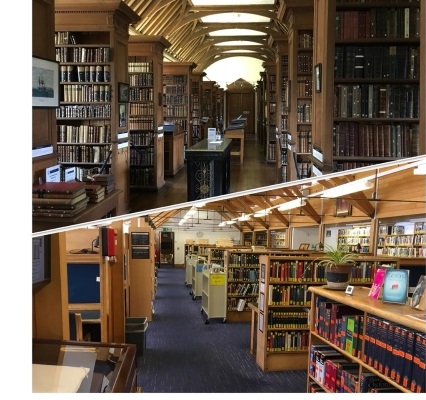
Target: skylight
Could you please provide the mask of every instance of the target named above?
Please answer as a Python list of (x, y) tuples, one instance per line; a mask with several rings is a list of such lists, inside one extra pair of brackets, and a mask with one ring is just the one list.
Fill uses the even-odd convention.
[[(275, 4), (275, 0), (233, 0), (231, 5), (273, 5)], [(224, 5), (230, 5), (230, 1), (228, 0), (192, 0), (193, 5), (196, 6), (206, 6), (217, 5), (215, 6)]]
[(201, 18), (201, 21), (205, 23), (251, 23), (266, 22), (270, 22), (270, 18), (259, 16), (254, 14), (244, 13), (238, 13), (232, 12), (234, 13), (224, 13), (216, 14), (209, 16)]

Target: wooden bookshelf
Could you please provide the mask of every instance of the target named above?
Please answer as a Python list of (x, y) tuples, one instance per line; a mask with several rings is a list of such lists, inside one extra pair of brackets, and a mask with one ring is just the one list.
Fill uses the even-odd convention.
[(123, 214), (128, 210), (129, 194), (128, 174), (129, 160), (129, 147), (118, 148), (120, 134), (125, 134), (128, 129), (128, 117), (127, 102), (124, 107), (125, 120), (120, 122), (117, 89), (119, 82), (128, 83), (127, 55), (128, 49), (128, 24), (138, 21), (140, 17), (121, 1), (114, 1), (103, 4), (91, 1), (74, 3), (68, 0), (57, 0), (55, 4), (55, 35), (56, 57), (61, 66), (60, 87), (60, 106), (56, 111), (59, 160), (64, 167), (76, 167), (77, 178), (81, 179), (106, 163), (106, 172), (114, 175), (116, 187), (120, 191), (117, 214)]
[(164, 174), (164, 136), (158, 133), (158, 127), (163, 125), (163, 112), (161, 101), (163, 86), (163, 52), (171, 44), (161, 36), (130, 35), (129, 39), (128, 62), (130, 89), (129, 118), (129, 137), (132, 144), (130, 151), (130, 188), (159, 189), (165, 185)]
[(276, 152), (278, 128), (277, 127), (277, 98), (279, 94), (277, 92), (277, 64), (274, 60), (273, 62), (264, 62), (263, 65), (265, 69), (266, 75), (266, 118), (267, 122), (266, 127), (266, 163), (276, 163)]
[(191, 146), (191, 137), (188, 132), (192, 132), (192, 116), (190, 108), (190, 101), (192, 74), (193, 70), (197, 65), (189, 62), (165, 62), (163, 65), (163, 116), (165, 124), (171, 124), (180, 125), (184, 134), (184, 145), (186, 149)]
[[(419, 33), (424, 25), (424, 2), (397, 2), (388, 1), (378, 2), (322, 1), (315, 2), (315, 13), (322, 16), (315, 27), (314, 64), (322, 64), (322, 91), (314, 94), (314, 130), (313, 145), (319, 152), (313, 160), (321, 172), (345, 170), (421, 154), (425, 152), (424, 143), (424, 115), (420, 111), (420, 100), (424, 98), (425, 87), (424, 78), (420, 68), (424, 63), (424, 37)], [(334, 147), (326, 146), (332, 138)], [(321, 46), (325, 37), (329, 45)]]
[[(386, 327), (381, 328), (385, 333), (387, 329), (392, 329), (392, 333), (407, 329), (416, 332), (424, 332), (424, 321), (411, 318), (407, 315), (420, 315), (425, 313), (405, 305), (397, 305), (368, 297), (369, 288), (363, 287), (357, 287), (351, 296), (346, 295), (344, 291), (334, 291), (312, 286), (308, 289), (312, 293), (311, 308), (311, 317), (309, 335), (309, 345), (310, 349), (307, 362), (308, 366), (307, 392), (311, 392), (311, 387), (314, 386), (318, 389), (327, 393), (333, 392), (360, 393), (361, 374), (366, 371), (371, 372), (393, 387), (399, 392), (408, 393), (417, 392), (416, 385), (412, 385), (412, 373), (408, 374), (404, 384), (402, 379), (397, 379), (391, 370), (387, 371), (385, 358), (380, 357), (396, 345), (394, 340), (387, 341), (387, 337), (373, 333), (371, 329), (373, 321), (380, 327), (385, 320)], [(323, 308), (320, 302), (332, 302), (352, 307), (356, 311), (351, 311), (350, 315), (359, 314), (362, 322), (362, 327), (358, 336), (360, 343), (356, 347), (358, 351), (349, 353), (348, 348), (342, 347), (343, 338), (346, 342), (346, 333), (338, 336), (342, 339), (337, 339), (335, 334), (330, 337), (322, 327), (321, 317)], [(340, 385), (340, 390), (336, 390), (336, 385), (330, 380), (315, 377), (315, 363), (314, 359), (315, 353), (315, 346), (326, 345), (349, 361), (355, 363), (356, 367), (351, 370), (353, 384)], [(374, 353), (371, 351), (378, 341), (383, 350)], [(410, 354), (415, 356), (415, 352), (410, 352)], [(332, 325), (329, 332), (333, 332)]]
[(191, 106), (190, 106), (192, 121), (192, 133), (188, 136), (189, 140), (189, 143), (184, 143), (189, 147), (199, 142), (202, 138), (202, 129), (201, 125), (202, 109), (202, 97), (201, 93), (202, 83), (202, 78), (206, 73), (198, 73), (194, 71), (192, 74), (191, 87), (191, 91), (190, 100)]

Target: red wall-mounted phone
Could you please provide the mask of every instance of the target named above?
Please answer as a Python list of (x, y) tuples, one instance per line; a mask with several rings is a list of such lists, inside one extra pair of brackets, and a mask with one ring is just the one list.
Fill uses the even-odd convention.
[(102, 256), (107, 256), (111, 257), (116, 256), (116, 250), (115, 231), (113, 228), (103, 227), (100, 228), (101, 232), (101, 239), (102, 247), (101, 252)]

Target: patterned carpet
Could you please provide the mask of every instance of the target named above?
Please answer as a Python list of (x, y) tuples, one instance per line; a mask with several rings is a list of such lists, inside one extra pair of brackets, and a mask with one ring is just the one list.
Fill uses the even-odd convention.
[(211, 318), (209, 324), (204, 324), (205, 316), (201, 312), (201, 298), (194, 300), (190, 294), (190, 287), (185, 286), (185, 271), (181, 268), (174, 268), (162, 265), (158, 272), (158, 287), (154, 304), (155, 311), (153, 319), (149, 324), (146, 333), (146, 347), (143, 351), (143, 355), (138, 358), (138, 384), (144, 393), (306, 393), (306, 371), (263, 372), (257, 365), (249, 350), (250, 334), (250, 324), (229, 322), (223, 323), (222, 319)]

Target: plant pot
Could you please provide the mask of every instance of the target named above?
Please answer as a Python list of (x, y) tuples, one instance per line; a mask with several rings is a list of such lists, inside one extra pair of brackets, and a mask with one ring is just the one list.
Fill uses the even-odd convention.
[(332, 267), (326, 270), (326, 275), (327, 287), (331, 289), (345, 290), (352, 276), (352, 272), (353, 264), (337, 264)]

